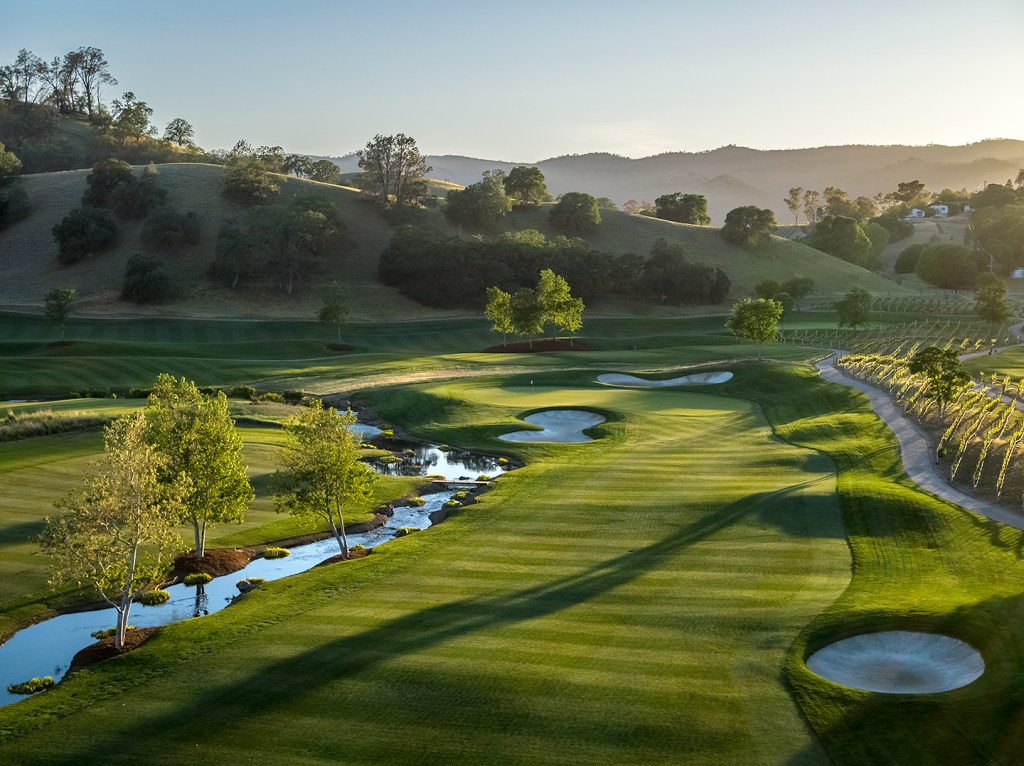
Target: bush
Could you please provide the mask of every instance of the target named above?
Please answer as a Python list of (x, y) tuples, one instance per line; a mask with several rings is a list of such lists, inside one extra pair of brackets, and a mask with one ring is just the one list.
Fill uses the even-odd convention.
[(460, 504), (454, 500), (449, 500), (444, 503), (443, 507), (448, 508), (454, 508), (459, 507)]
[(266, 582), (265, 578), (257, 577), (253, 577), (240, 580), (236, 583), (236, 587), (240, 592), (245, 593)]
[(267, 547), (263, 553), (263, 558), (270, 559), (277, 559), (290, 556), (290, 549), (279, 547)]
[(0, 188), (0, 230), (28, 215), (30, 211), (30, 206), (26, 192), (19, 185), (7, 188)]
[(12, 684), (7, 687), (8, 693), (12, 694), (27, 695), (38, 693), (54, 685), (54, 679), (50, 676), (46, 676), (41, 678), (35, 677), (25, 682), (16, 684)]
[(902, 250), (896, 260), (894, 266), (894, 272), (898, 274), (903, 274), (914, 273), (919, 258), (927, 245), (922, 243), (907, 246)]
[(149, 606), (154, 606), (166, 603), (170, 598), (170, 594), (165, 590), (159, 589), (155, 589), (141, 595), (138, 600), (142, 605)]
[(285, 399), (280, 393), (272, 392), (265, 392), (259, 395), (258, 400), (262, 402), (280, 403), (284, 403)]
[(252, 401), (256, 399), (257, 395), (256, 389), (252, 386), (235, 386), (229, 390), (229, 397), (245, 399)]
[(152, 211), (165, 203), (167, 192), (150, 180), (126, 184), (119, 184), (112, 192), (109, 199), (110, 206), (118, 216), (135, 220), (144, 218)]
[(62, 264), (71, 264), (82, 260), (88, 256), (110, 248), (116, 242), (118, 230), (109, 213), (93, 209), (80, 208), (71, 212), (58, 224), (52, 228), (53, 237), (59, 248), (58, 259)]
[(243, 205), (252, 205), (268, 203), (277, 196), (279, 189), (277, 182), (266, 172), (258, 161), (247, 158), (238, 161), (225, 172), (223, 194), (226, 198)]
[(417, 496), (410, 499), (409, 502), (410, 506), (421, 507), (425, 505), (427, 501), (421, 497)]
[(507, 458), (501, 457), (502, 458), (498, 458), (498, 464), (503, 466), (508, 464), (509, 460)]
[(186, 586), (191, 586), (204, 585), (208, 583), (213, 579), (210, 574), (201, 572), (197, 573), (191, 573), (185, 576), (183, 581)]
[(142, 242), (150, 248), (157, 250), (174, 248), (198, 243), (200, 239), (200, 228), (198, 216), (194, 212), (180, 213), (168, 206), (164, 205), (155, 209), (145, 220), (141, 233)]
[[(98, 640), (111, 637), (115, 635), (117, 631), (116, 627), (96, 631), (90, 634), (92, 637)], [(135, 625), (126, 625), (126, 631), (133, 631), (137, 629)]]
[(177, 292), (173, 279), (160, 258), (150, 254), (135, 254), (129, 259), (126, 266), (122, 287), (121, 298), (140, 304), (163, 303), (173, 298)]
[(301, 389), (296, 390), (291, 390), (283, 392), (283, 397), (286, 403), (296, 405), (302, 402), (306, 395), (306, 393)]
[(491, 481), (492, 477), (486, 474), (482, 474), (477, 477), (477, 481), (484, 482)]
[(119, 187), (133, 186), (134, 180), (131, 167), (126, 161), (115, 159), (107, 159), (96, 163), (91, 172), (86, 178), (87, 188), (82, 197), (82, 205), (89, 207), (104, 207), (109, 204), (114, 193)]
[(458, 499), (463, 499), (467, 498), (469, 493), (466, 491), (460, 491), (456, 493), (454, 497)]

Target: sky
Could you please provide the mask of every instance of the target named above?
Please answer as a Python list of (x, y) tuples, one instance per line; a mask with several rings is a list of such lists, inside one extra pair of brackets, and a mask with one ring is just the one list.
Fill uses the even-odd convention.
[(668, 151), (707, 151), (730, 143), (764, 150), (847, 144), (963, 144), (991, 138), (1024, 138), (1024, 103), (1017, 83), (1024, 68), (1024, 4), (1019, 0), (806, 2), (802, 0), (642, 0), (519, 0), (510, 3), (481, 0), (288, 0), (176, 0), (0, 0), (0, 63), (10, 63), (22, 47), (48, 60), (84, 45), (102, 49), (119, 84), (103, 92), (105, 102), (130, 90), (154, 109), (153, 121), (161, 133), (171, 118), (182, 117), (195, 126), (197, 144), (207, 149), (229, 148), (242, 137), (254, 145), (280, 145), (289, 153), (339, 156), (358, 150), (376, 134), (410, 134), (424, 154), (453, 154), (530, 163), (554, 156), (604, 151), (636, 158)]

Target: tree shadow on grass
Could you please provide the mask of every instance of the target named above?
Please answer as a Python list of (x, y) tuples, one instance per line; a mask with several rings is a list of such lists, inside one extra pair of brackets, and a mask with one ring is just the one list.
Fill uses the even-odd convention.
[(571, 575), (512, 593), (485, 598), (471, 598), (443, 604), (407, 614), (356, 635), (348, 636), (268, 665), (253, 674), (229, 683), (207, 686), (197, 680), (197, 685), (205, 688), (176, 708), (172, 717), (147, 717), (130, 721), (117, 731), (96, 734), (83, 747), (52, 763), (71, 764), (100, 761), (113, 752), (123, 758), (132, 753), (153, 753), (165, 742), (169, 748), (184, 742), (202, 742), (210, 738), (210, 716), (215, 714), (217, 731), (230, 732), (233, 726), (252, 725), (253, 720), (299, 704), (305, 696), (318, 693), (325, 686), (356, 677), (394, 659), (479, 632), (545, 617), (597, 598), (667, 564), (672, 557), (730, 527), (751, 514), (758, 514), (765, 503), (776, 503), (788, 489), (749, 497), (682, 527), (657, 543), (620, 555)]

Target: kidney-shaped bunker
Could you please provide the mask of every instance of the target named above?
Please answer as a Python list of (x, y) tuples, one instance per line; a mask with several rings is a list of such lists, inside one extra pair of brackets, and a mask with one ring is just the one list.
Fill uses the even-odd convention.
[(945, 635), (907, 631), (885, 631), (859, 635), (834, 642), (811, 655), (807, 660), (807, 667), (819, 676), (839, 684), (862, 690), (888, 693), (921, 694), (947, 691), (965, 686), (981, 676), (985, 668), (984, 660), (978, 651), (963, 641)]
[(502, 440), (516, 442), (535, 442), (580, 443), (592, 441), (583, 431), (604, 422), (605, 418), (599, 414), (583, 410), (549, 410), (524, 417), (525, 422), (535, 425), (541, 426), (542, 430), (518, 431), (498, 436)]
[(617, 373), (600, 374), (597, 379), (599, 383), (612, 386), (646, 388), (697, 385), (707, 385), (724, 383), (733, 377), (733, 373), (728, 371), (711, 371), (691, 374), (684, 376), (661, 380), (641, 378), (633, 375)]

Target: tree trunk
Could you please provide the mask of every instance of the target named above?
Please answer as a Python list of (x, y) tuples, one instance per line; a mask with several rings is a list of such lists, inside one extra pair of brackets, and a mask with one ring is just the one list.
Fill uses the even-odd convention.
[(338, 543), (341, 554), (343, 559), (348, 559), (349, 551), (347, 537), (345, 530), (344, 520), (340, 508), (338, 511), (339, 524), (335, 522), (334, 513), (329, 509), (328, 515), (333, 535)]
[(340, 346), (341, 343), (341, 322), (338, 322), (337, 327), (337, 341)]
[[(115, 647), (118, 651), (123, 647), (129, 613), (132, 601), (132, 587), (137, 560), (138, 546), (137, 541), (131, 551), (128, 567), (125, 577), (125, 581), (117, 608), (118, 614), (117, 629), (115, 633)], [(138, 534), (136, 529), (136, 541), (138, 538)]]
[(194, 519), (192, 522), (194, 530), (195, 547), (196, 557), (201, 559), (205, 554), (205, 538), (207, 525), (205, 521), (199, 521)]

